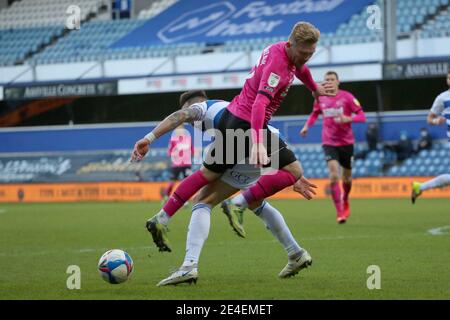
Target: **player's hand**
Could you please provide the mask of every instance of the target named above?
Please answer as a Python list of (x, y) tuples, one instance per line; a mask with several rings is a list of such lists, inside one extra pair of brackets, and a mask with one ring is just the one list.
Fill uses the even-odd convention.
[(314, 93), (313, 91), (313, 96), (318, 102), (318, 98), (321, 96), (336, 96), (336, 92), (334, 92), (334, 88), (332, 84), (328, 82), (324, 82), (324, 83), (317, 84), (317, 89)]
[(446, 123), (446, 118), (442, 117), (438, 117), (437, 125), (442, 125)]
[(313, 195), (316, 195), (316, 192), (313, 190), (318, 187), (316, 185), (312, 183), (303, 176), (294, 184), (294, 191), (302, 195), (305, 199), (310, 200), (313, 198)]
[(260, 167), (269, 163), (269, 159), (267, 155), (267, 151), (263, 144), (261, 143), (256, 143), (252, 145), (252, 146), (250, 158), (250, 164), (254, 164), (258, 167)]
[(300, 134), (302, 137), (306, 137), (306, 136), (308, 132), (308, 127), (305, 126), (301, 129)]
[(346, 116), (342, 114), (339, 115), (334, 118), (335, 123), (348, 123), (352, 122), (352, 118), (348, 116)]
[(138, 141), (137, 141), (135, 145), (131, 155), (130, 162), (138, 162), (142, 160), (145, 156), (149, 150), (149, 141), (146, 139), (144, 138)]

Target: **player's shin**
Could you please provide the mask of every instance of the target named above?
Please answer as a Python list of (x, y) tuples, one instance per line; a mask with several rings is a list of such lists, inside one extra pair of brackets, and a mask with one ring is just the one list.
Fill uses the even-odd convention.
[(425, 182), (421, 184), (420, 189), (421, 191), (425, 191), (427, 190), (445, 186), (450, 185), (450, 174), (442, 174), (444, 175), (440, 175), (433, 179)]
[(192, 210), (192, 214), (188, 230), (186, 245), (186, 253), (184, 261), (182, 266), (187, 266), (197, 264), (199, 259), (200, 254), (203, 246), (208, 236), (210, 228), (210, 221), (211, 207), (207, 205), (202, 203), (198, 203), (193, 206)]
[(198, 170), (193, 174), (183, 180), (176, 189), (170, 197), (164, 206), (163, 211), (170, 217), (174, 215), (184, 204), (187, 201), (199, 190), (204, 186), (208, 184), (209, 182), (200, 170)]
[(302, 248), (298, 244), (294, 238), (284, 219), (282, 215), (275, 207), (271, 206), (268, 202), (264, 201), (261, 206), (252, 210), (264, 223), (268, 229), (278, 241), (282, 244), (288, 255), (288, 257), (293, 257), (301, 252)]
[(352, 181), (351, 180), (349, 181), (345, 181), (342, 183), (343, 191), (344, 191), (343, 198), (344, 202), (348, 202), (350, 192), (351, 192), (352, 185)]
[(339, 182), (333, 182), (330, 187), (331, 189), (331, 194), (337, 213), (338, 219), (343, 213), (343, 205), (341, 188), (340, 187)]

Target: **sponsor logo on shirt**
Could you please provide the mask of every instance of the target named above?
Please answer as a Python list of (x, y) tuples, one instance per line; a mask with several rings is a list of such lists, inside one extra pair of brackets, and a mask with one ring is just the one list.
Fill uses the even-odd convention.
[(274, 92), (274, 88), (267, 86), (266, 87), (265, 85), (264, 90), (268, 91), (272, 93)]
[(280, 78), (280, 76), (272, 72), (269, 77), (268, 81), (268, 85), (271, 87), (275, 88), (279, 84)]
[(341, 115), (339, 114), (343, 114), (343, 109), (342, 107), (340, 108), (327, 108), (322, 110), (324, 117), (335, 117)]

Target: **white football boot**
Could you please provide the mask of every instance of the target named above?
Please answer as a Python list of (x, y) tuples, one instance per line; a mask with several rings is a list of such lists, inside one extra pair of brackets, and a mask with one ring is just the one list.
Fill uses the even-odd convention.
[(192, 284), (192, 282), (196, 283), (197, 281), (198, 275), (197, 264), (194, 264), (190, 266), (183, 266), (178, 269), (175, 271), (168, 277), (160, 281), (156, 286), (175, 285), (182, 283), (187, 283)]
[(288, 259), (288, 263), (287, 264), (279, 274), (280, 279), (281, 278), (287, 278), (293, 276), (295, 276), (300, 271), (305, 268), (306, 268), (312, 264), (312, 259), (308, 252), (305, 250), (303, 250), (301, 255)]

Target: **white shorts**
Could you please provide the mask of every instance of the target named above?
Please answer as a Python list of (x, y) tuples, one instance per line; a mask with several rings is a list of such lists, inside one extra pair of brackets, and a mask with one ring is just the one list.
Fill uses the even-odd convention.
[(272, 168), (262, 169), (263, 168), (258, 168), (253, 165), (245, 164), (238, 164), (232, 168), (225, 171), (221, 177), (221, 181), (237, 189), (246, 189), (250, 187), (255, 184), (262, 174), (273, 170)]

